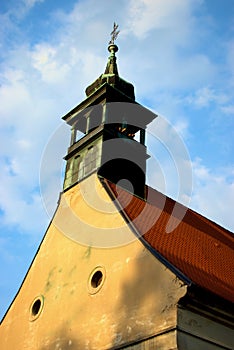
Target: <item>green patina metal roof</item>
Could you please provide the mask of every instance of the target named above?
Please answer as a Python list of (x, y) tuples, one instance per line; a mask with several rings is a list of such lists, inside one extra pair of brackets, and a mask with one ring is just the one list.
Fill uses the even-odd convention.
[(110, 53), (104, 74), (100, 75), (92, 84), (87, 87), (85, 91), (87, 96), (89, 96), (95, 91), (102, 85), (106, 83), (117, 89), (133, 100), (135, 100), (134, 87), (132, 84), (126, 81), (119, 76), (118, 71), (115, 53), (118, 51), (118, 46), (112, 43), (108, 46), (108, 50)]

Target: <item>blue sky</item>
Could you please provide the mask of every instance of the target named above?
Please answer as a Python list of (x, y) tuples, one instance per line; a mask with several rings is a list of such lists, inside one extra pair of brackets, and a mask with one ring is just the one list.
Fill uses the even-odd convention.
[[(48, 225), (62, 187), (63, 158), (69, 142), (69, 128), (62, 123), (60, 118), (84, 98), (84, 89), (104, 71), (108, 56), (107, 45), (114, 20), (119, 24), (121, 31), (118, 40), (118, 65), (120, 76), (134, 84), (137, 100), (162, 116), (149, 127), (148, 147), (151, 155), (151, 165), (149, 165), (148, 182), (154, 187), (177, 199), (178, 181), (192, 190), (189, 206), (230, 230), (234, 228), (233, 208), (234, 204), (234, 159), (233, 155), (234, 121), (234, 0), (119, 0), (80, 1), (70, 0), (1, 0), (0, 5), (0, 131), (1, 135), (0, 162), (1, 166), (0, 209), (0, 261), (1, 271), (0, 294), (0, 316), (2, 316), (16, 293)], [(172, 128), (188, 153), (189, 167), (193, 175), (193, 183), (187, 184), (186, 170), (180, 180), (175, 181), (171, 160), (163, 148), (173, 150), (175, 141)], [(154, 160), (160, 166), (164, 182), (158, 175)], [(177, 161), (176, 167), (183, 168), (182, 162)], [(156, 142), (160, 137), (161, 143)]]

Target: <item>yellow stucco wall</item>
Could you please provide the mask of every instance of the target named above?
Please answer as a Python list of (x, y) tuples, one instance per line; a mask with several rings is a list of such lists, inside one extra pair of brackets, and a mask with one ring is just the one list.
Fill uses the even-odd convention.
[[(56, 214), (22, 286), (0, 327), (0, 350), (9, 350), (36, 349), (40, 350), (53, 349), (107, 349), (157, 334), (173, 328), (176, 323), (176, 306), (178, 299), (184, 295), (186, 290), (170, 271), (151, 254), (134, 235), (109, 197), (96, 175), (93, 175), (63, 194)], [(93, 273), (98, 270), (103, 273), (102, 280), (91, 283)], [(32, 309), (33, 302), (39, 298), (36, 303)], [(100, 283), (96, 288), (95, 283)], [(41, 310), (36, 310), (39, 305)]]

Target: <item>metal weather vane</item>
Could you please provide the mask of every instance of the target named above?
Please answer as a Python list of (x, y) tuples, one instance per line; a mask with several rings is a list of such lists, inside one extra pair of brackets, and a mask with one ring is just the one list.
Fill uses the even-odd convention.
[(114, 44), (112, 45), (116, 44), (114, 43), (117, 38), (117, 37), (120, 32), (121, 31), (117, 30), (119, 26), (120, 25), (117, 25), (114, 21), (113, 29), (111, 33), (110, 32), (111, 38), (111, 39), (109, 43), (109, 45)]

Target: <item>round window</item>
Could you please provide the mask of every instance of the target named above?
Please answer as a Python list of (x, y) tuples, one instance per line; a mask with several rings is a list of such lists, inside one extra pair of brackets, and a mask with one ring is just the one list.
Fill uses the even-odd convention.
[(102, 287), (104, 283), (105, 277), (105, 270), (103, 267), (97, 266), (92, 272), (89, 277), (88, 284), (88, 289), (90, 294), (94, 294), (98, 292)]
[(44, 298), (41, 294), (41, 296), (36, 297), (33, 301), (30, 307), (30, 321), (33, 321), (38, 318), (42, 311), (44, 304)]

